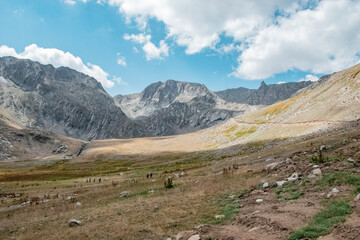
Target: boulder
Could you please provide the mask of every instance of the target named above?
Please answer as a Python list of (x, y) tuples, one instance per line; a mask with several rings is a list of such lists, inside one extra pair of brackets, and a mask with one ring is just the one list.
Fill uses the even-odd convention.
[(277, 162), (266, 165), (266, 170), (269, 171), (275, 171), (282, 167), (283, 165), (284, 167), (284, 163), (282, 160), (281, 162)]
[(289, 181), (296, 181), (298, 179), (298, 175), (295, 171), (291, 176), (286, 179)]
[(128, 196), (130, 192), (128, 191), (123, 191), (120, 193), (120, 197), (124, 197)]
[(201, 239), (199, 234), (194, 234), (196, 235), (192, 235), (189, 239), (188, 237), (188, 240), (200, 240)]
[(225, 217), (225, 215), (215, 215), (215, 219), (221, 219)]
[(283, 180), (282, 181), (278, 181), (276, 182), (277, 186), (281, 186), (287, 182)]
[(71, 219), (69, 222), (69, 227), (76, 227), (81, 225), (82, 224), (81, 221), (75, 219)]
[(360, 199), (360, 194), (359, 194), (355, 197), (354, 201), (359, 201)]

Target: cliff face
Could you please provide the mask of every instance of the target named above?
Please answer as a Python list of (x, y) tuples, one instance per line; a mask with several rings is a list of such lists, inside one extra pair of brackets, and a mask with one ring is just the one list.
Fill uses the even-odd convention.
[(170, 80), (163, 82), (157, 82), (150, 85), (138, 94), (124, 95), (119, 95), (114, 97), (118, 104), (125, 113), (147, 129), (147, 130), (155, 135), (169, 135), (185, 133), (207, 128), (251, 109), (249, 105), (231, 103), (227, 102), (220, 98), (205, 86), (201, 84)]
[(21, 60), (10, 57), (0, 58), (0, 105), (9, 117), (11, 119), (19, 125), (25, 128), (30, 127), (35, 127), (72, 137), (87, 140), (96, 139), (132, 137), (139, 137), (147, 135), (146, 131), (138, 124), (130, 120), (114, 102), (113, 98), (105, 92), (100, 83), (93, 78), (66, 67), (55, 68), (50, 65), (44, 65), (28, 60)]

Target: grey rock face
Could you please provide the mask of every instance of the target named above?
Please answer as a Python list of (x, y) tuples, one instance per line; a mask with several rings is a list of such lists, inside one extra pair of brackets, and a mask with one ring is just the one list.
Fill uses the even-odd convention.
[(11, 57), (4, 57), (0, 59), (0, 75), (4, 80), (0, 85), (0, 107), (6, 110), (15, 122), (24, 127), (38, 127), (45, 130), (72, 137), (86, 140), (112, 138), (137, 137), (149, 135), (142, 127), (135, 122), (131, 121), (114, 102), (113, 98), (105, 92), (100, 83), (93, 78), (66, 67), (55, 68), (51, 65), (43, 65), (39, 63), (28, 60), (21, 60)]
[(155, 135), (169, 135), (185, 133), (207, 128), (242, 113), (250, 108), (248, 105), (244, 105), (229, 103), (219, 98), (218, 96), (201, 84), (175, 81), (169, 80), (165, 82), (157, 82), (148, 86), (144, 91), (138, 94), (124, 95), (126, 96), (119, 95), (114, 97), (118, 104), (125, 113), (140, 124), (146, 127), (147, 130)]
[(243, 88), (229, 89), (222, 91), (215, 92), (219, 97), (227, 101), (240, 103), (244, 104), (255, 105), (270, 105), (275, 103), (289, 98), (295, 93), (301, 89), (308, 86), (313, 82), (309, 81), (302, 82), (292, 82), (280, 84), (275, 84), (267, 85), (263, 81), (258, 89), (251, 89)]

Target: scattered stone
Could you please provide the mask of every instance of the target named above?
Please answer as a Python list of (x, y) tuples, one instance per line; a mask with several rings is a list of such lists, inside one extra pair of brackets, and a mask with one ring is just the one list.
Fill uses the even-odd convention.
[(257, 210), (253, 212), (252, 215), (255, 215), (261, 213), (261, 211)]
[(272, 161), (272, 158), (269, 158), (264, 161), (266, 162)]
[(155, 191), (154, 190), (150, 190), (150, 191), (147, 192), (149, 193), (154, 193)]
[(286, 179), (289, 181), (296, 181), (298, 179), (298, 175), (295, 171), (291, 176)]
[(82, 204), (80, 202), (76, 202), (76, 206), (81, 206)]
[(120, 197), (127, 197), (125, 196), (129, 195), (130, 192), (128, 191), (123, 191), (120, 193)]
[(264, 182), (262, 186), (264, 188), (268, 188), (269, 187), (269, 183), (268, 182)]
[(197, 232), (192, 230), (191, 231), (187, 231), (181, 232), (177, 234), (175, 239), (178, 240), (186, 240), (190, 238), (192, 236), (196, 234), (197, 234)]
[(333, 188), (327, 195), (327, 198), (329, 198), (338, 194), (336, 193), (339, 193), (339, 190), (337, 188)]
[(160, 207), (156, 205), (154, 207), (154, 211), (156, 211), (160, 210)]
[(283, 166), (284, 166), (284, 162), (277, 162), (273, 163), (266, 165), (266, 170), (269, 171), (273, 171), (277, 170)]
[(320, 168), (315, 168), (317, 169), (312, 170), (310, 174), (309, 173), (308, 178), (322, 177), (320, 176), (322, 176), (322, 172)]
[(354, 159), (350, 158), (348, 158), (347, 161), (351, 163), (354, 163), (356, 161)]
[(252, 228), (249, 230), (247, 231), (250, 232), (251, 232), (256, 230), (260, 227), (256, 227)]
[(122, 172), (120, 172), (119, 175), (122, 176), (125, 174)]
[(324, 145), (320, 146), (320, 151), (326, 150), (328, 148)]
[(185, 174), (185, 172), (181, 172), (181, 174), (179, 175), (184, 176)]
[(287, 182), (283, 180), (282, 181), (278, 181), (276, 182), (277, 186), (281, 186), (285, 184)]
[(81, 221), (75, 219), (71, 219), (69, 222), (69, 227), (76, 227), (81, 225), (82, 224)]
[(354, 201), (359, 201), (360, 199), (360, 194), (359, 194), (355, 197)]
[(192, 235), (189, 239), (188, 237), (188, 240), (200, 240), (201, 239), (199, 234), (194, 234), (196, 235)]
[(225, 215), (215, 215), (215, 219), (221, 219), (225, 217)]
[(263, 199), (256, 199), (256, 203), (259, 203), (263, 202)]
[(313, 168), (319, 168), (319, 165), (313, 165)]

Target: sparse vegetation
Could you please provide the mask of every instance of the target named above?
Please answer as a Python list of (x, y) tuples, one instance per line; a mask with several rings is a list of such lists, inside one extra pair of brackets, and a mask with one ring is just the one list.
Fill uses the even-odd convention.
[(284, 198), (286, 200), (294, 200), (299, 198), (304, 195), (304, 192), (300, 190), (300, 184), (296, 182), (289, 182), (282, 186), (276, 188), (275, 191), (276, 197), (280, 199), (280, 198)]
[(329, 173), (323, 174), (323, 176), (317, 183), (319, 190), (324, 189), (335, 186), (348, 185), (354, 186), (355, 188), (355, 192), (356, 194), (360, 193), (360, 178), (353, 172), (331, 172), (333, 173)]
[(164, 184), (166, 189), (169, 189), (175, 187), (173, 186), (173, 182), (172, 178), (168, 177), (167, 180), (165, 180)]
[(333, 226), (341, 222), (345, 222), (345, 216), (351, 213), (351, 208), (348, 202), (344, 201), (338, 202), (332, 202), (328, 204), (325, 209), (316, 214), (310, 223), (305, 227), (298, 230), (291, 234), (289, 240), (311, 239), (315, 239), (321, 236), (328, 234)]

